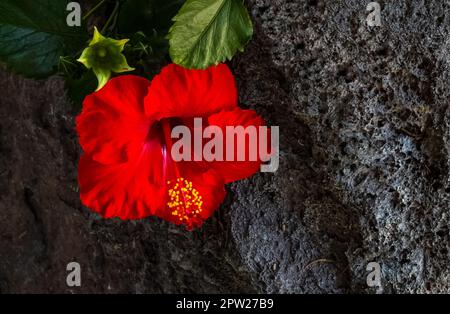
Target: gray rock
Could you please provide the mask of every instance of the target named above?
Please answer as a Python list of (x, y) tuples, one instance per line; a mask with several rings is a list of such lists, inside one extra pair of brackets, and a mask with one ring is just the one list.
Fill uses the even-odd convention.
[[(224, 206), (201, 229), (191, 232), (154, 218), (131, 222), (101, 219), (82, 206), (79, 200), (76, 176), (80, 150), (74, 130), (74, 115), (59, 78), (35, 82), (0, 71), (0, 217), (0, 292), (72, 292), (193, 293), (258, 292), (281, 293), (369, 293), (450, 292), (449, 249), (449, 217), (450, 115), (448, 107), (450, 66), (450, 18), (448, 1), (403, 0), (382, 2), (382, 27), (368, 27), (365, 22), (367, 1), (282, 0), (248, 0), (255, 26), (255, 36), (245, 52), (235, 57), (231, 64), (238, 82), (240, 101), (244, 107), (254, 108), (272, 125), (280, 125), (280, 167), (276, 173), (264, 173), (230, 185)], [(82, 288), (67, 288), (66, 283), (66, 264), (72, 261), (80, 262), (82, 270)], [(367, 287), (368, 262), (380, 263), (382, 274), (380, 289)]]
[(239, 81), (241, 101), (262, 113), (271, 124), (280, 125), (282, 162), (279, 171), (273, 175), (258, 175), (248, 182), (232, 185), (237, 201), (232, 204), (233, 235), (243, 260), (258, 277), (266, 292), (372, 292), (376, 290), (366, 287), (366, 265), (372, 261), (379, 263), (382, 270), (382, 287), (378, 292), (417, 293), (450, 291), (449, 253), (449, 147), (449, 74), (450, 50), (449, 39), (450, 19), (447, 1), (408, 1), (382, 2), (382, 27), (368, 27), (365, 22), (367, 1), (256, 1), (248, 1), (257, 27), (256, 35), (246, 52), (233, 62)]

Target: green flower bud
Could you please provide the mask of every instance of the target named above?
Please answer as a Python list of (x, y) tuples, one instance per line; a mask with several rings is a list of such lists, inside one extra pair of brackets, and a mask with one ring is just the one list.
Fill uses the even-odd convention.
[(94, 35), (88, 47), (83, 50), (81, 57), (77, 60), (84, 64), (86, 68), (93, 70), (98, 80), (98, 86), (97, 90), (101, 89), (109, 80), (112, 72), (117, 73), (121, 73), (135, 70), (129, 66), (125, 57), (122, 53), (125, 45), (130, 39), (117, 40), (102, 36), (95, 26), (94, 29)]

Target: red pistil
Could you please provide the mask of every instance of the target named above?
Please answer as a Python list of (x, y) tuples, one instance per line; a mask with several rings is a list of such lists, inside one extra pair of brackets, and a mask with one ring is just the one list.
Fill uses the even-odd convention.
[[(167, 205), (172, 211), (172, 216), (177, 216), (180, 222), (190, 225), (193, 219), (197, 218), (202, 211), (203, 202), (202, 197), (194, 187), (192, 182), (185, 179), (181, 176), (177, 163), (172, 159), (170, 153), (172, 149), (171, 127), (170, 124), (169, 119), (162, 119), (161, 123), (164, 136), (165, 147), (169, 155), (169, 160), (173, 163), (173, 167), (175, 170), (176, 180), (173, 182), (169, 180), (167, 182), (167, 188), (168, 198)], [(181, 194), (181, 200), (179, 199)]]

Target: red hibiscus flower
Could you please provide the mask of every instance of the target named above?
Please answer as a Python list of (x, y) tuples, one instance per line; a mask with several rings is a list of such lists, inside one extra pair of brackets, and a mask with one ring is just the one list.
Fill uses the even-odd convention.
[(176, 162), (172, 159), (171, 150), (174, 141), (171, 137), (171, 131), (174, 126), (183, 125), (193, 130), (193, 118), (202, 118), (203, 126), (215, 125), (224, 130), (226, 126), (263, 126), (263, 121), (253, 110), (242, 110), (237, 105), (237, 92), (233, 76), (227, 66), (223, 64), (204, 70), (188, 70), (176, 65), (172, 64), (167, 66), (150, 82), (144, 78), (128, 75), (120, 76), (109, 81), (104, 88), (86, 97), (81, 114), (76, 118), (76, 126), (80, 142), (84, 152), (80, 159), (78, 177), (80, 189), (80, 196), (83, 204), (106, 218), (137, 219), (152, 215), (158, 216), (176, 224), (184, 224), (189, 229), (200, 226), (219, 207), (225, 196), (224, 184), (250, 176), (259, 170), (260, 161), (182, 161)]

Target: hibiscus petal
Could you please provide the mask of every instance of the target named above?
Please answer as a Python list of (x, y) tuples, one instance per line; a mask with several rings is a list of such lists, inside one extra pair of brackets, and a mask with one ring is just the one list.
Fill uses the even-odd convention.
[[(224, 161), (216, 161), (210, 162), (210, 167), (216, 170), (222, 177), (226, 183), (231, 182), (249, 177), (258, 172), (261, 164), (261, 157), (267, 156), (267, 152), (262, 152), (262, 155), (259, 154), (259, 127), (265, 124), (262, 118), (253, 110), (243, 110), (238, 108), (230, 111), (224, 111), (211, 115), (208, 119), (208, 124), (220, 127), (223, 135), (223, 157)], [(251, 145), (247, 135), (245, 143), (241, 142), (235, 137), (231, 153), (234, 161), (226, 161), (227, 153), (227, 144), (232, 140), (231, 136), (227, 136), (227, 126), (235, 127), (241, 126), (245, 129), (252, 126), (256, 131), (256, 136), (253, 140), (255, 145)], [(245, 156), (244, 161), (238, 161), (238, 154), (239, 150), (245, 151)], [(256, 158), (250, 159), (251, 152), (256, 154)], [(269, 140), (270, 136), (268, 133), (267, 137)], [(270, 149), (269, 144), (266, 146)]]
[(122, 219), (139, 219), (156, 213), (158, 209), (164, 206), (163, 199), (165, 195), (165, 184), (152, 182), (148, 164), (149, 158), (144, 156), (138, 162), (106, 165), (93, 160), (89, 154), (83, 154), (79, 160), (78, 178), (80, 190), (80, 197), (84, 205), (106, 218), (118, 217)]
[[(102, 164), (94, 160), (89, 155), (85, 154), (80, 158), (78, 179), (80, 188), (80, 196), (82, 203), (105, 218), (119, 217), (124, 220), (129, 219), (138, 219), (154, 215), (177, 224), (183, 224), (190, 230), (200, 226), (218, 209), (226, 194), (223, 182), (214, 170), (203, 171), (190, 164), (178, 164), (180, 171), (176, 174), (171, 170), (175, 165), (165, 168), (172, 173), (167, 176), (161, 172), (160, 178), (166, 178), (166, 182), (155, 182), (148, 174), (149, 168), (148, 163), (151, 158), (143, 157), (138, 163), (132, 164), (128, 163), (108, 165)], [(174, 204), (169, 191), (179, 192), (179, 200), (183, 204)], [(174, 189), (176, 182), (178, 187)]]
[(141, 151), (149, 129), (150, 121), (145, 115), (144, 110), (144, 98), (147, 93), (150, 82), (143, 78), (137, 76), (127, 75), (111, 79), (107, 85), (100, 90), (86, 97), (83, 103), (83, 110), (76, 120), (76, 125), (79, 136), (81, 146), (86, 153), (90, 155), (92, 159), (106, 164), (122, 163), (131, 159)]
[(176, 117), (180, 118), (187, 117), (200, 117), (207, 116), (218, 111), (232, 109), (237, 107), (237, 91), (235, 81), (231, 72), (226, 64), (220, 64), (209, 68), (205, 70), (189, 70), (174, 64), (170, 64), (163, 69), (161, 73), (154, 78), (151, 83), (148, 94), (145, 99), (145, 111), (149, 117), (159, 120), (163, 118)]

